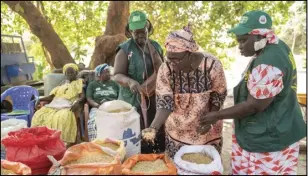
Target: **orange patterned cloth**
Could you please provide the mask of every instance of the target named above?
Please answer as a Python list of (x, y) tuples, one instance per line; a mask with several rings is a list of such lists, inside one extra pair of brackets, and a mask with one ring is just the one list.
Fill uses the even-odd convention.
[(214, 105), (219, 108), (222, 106), (227, 94), (225, 76), (221, 62), (212, 55), (205, 54), (206, 56), (197, 69), (189, 73), (185, 73), (181, 71), (177, 74), (167, 63), (163, 63), (158, 72), (156, 91), (157, 108), (168, 109), (172, 111), (165, 124), (166, 134), (166, 151), (172, 159), (172, 157), (179, 148), (179, 143), (188, 145), (193, 144), (206, 144), (214, 141), (219, 152), (221, 150), (222, 130), (223, 125), (222, 121), (218, 121), (209, 132), (204, 135), (197, 134), (197, 128), (199, 125), (199, 121), (201, 116), (209, 112)]
[(193, 34), (192, 33), (189, 25), (183, 28), (183, 29), (172, 32), (168, 34), (165, 44), (166, 50), (169, 52), (183, 52), (187, 51), (192, 52), (196, 52), (199, 48), (197, 44), (193, 38)]

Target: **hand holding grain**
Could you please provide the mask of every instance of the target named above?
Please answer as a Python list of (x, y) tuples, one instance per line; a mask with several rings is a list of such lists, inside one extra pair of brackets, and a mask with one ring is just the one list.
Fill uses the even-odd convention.
[(142, 131), (142, 139), (147, 142), (149, 143), (153, 143), (154, 145), (154, 140), (156, 137), (156, 135), (157, 131), (153, 128), (147, 128), (143, 130)]

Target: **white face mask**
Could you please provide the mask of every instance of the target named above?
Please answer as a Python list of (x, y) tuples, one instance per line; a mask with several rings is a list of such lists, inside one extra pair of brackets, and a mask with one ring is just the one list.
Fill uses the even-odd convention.
[(261, 40), (254, 43), (254, 47), (255, 51), (257, 51), (264, 48), (266, 46), (267, 42), (267, 38), (263, 38), (265, 39), (261, 39)]

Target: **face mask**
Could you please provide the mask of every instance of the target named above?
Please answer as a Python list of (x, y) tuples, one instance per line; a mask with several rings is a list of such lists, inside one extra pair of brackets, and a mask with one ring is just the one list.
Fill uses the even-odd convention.
[(263, 38), (265, 39), (261, 39), (261, 40), (254, 43), (254, 47), (255, 51), (257, 51), (264, 48), (266, 46), (267, 42), (267, 38)]

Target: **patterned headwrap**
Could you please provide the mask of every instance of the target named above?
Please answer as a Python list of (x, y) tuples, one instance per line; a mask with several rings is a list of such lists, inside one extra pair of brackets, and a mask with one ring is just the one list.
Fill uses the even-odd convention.
[(109, 65), (105, 63), (105, 64), (98, 65), (95, 69), (95, 74), (96, 76), (100, 76), (101, 73), (105, 70), (109, 68)]
[(197, 44), (193, 38), (193, 35), (191, 31), (191, 26), (189, 23), (188, 25), (183, 28), (183, 29), (172, 32), (168, 34), (165, 44), (166, 50), (170, 52), (183, 52), (185, 51), (194, 52), (198, 51), (199, 48)]
[(68, 63), (69, 64), (65, 64), (63, 67), (63, 74), (65, 74), (65, 73), (68, 68), (73, 68), (77, 73), (79, 69), (77, 65), (73, 63)]
[(262, 39), (254, 44), (255, 51), (257, 51), (265, 47), (267, 43), (274, 44), (278, 44), (279, 40), (279, 39), (275, 34), (273, 30), (264, 28), (265, 29), (255, 29), (253, 30), (248, 34), (257, 35), (265, 36), (267, 38)]

